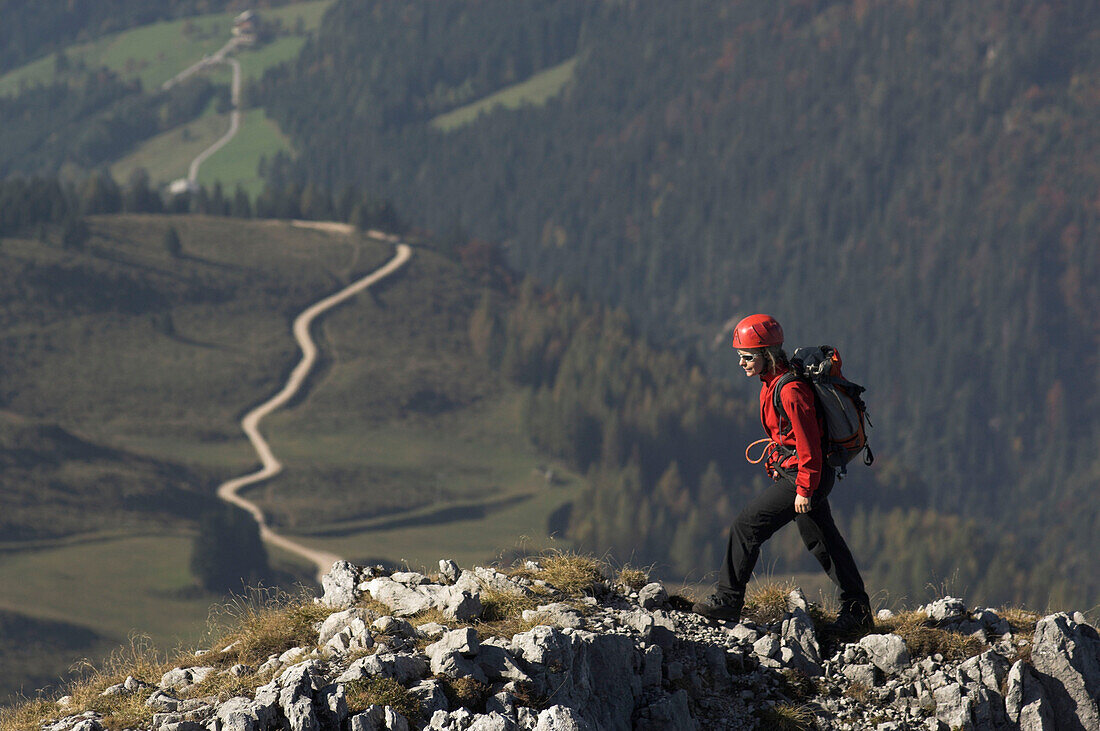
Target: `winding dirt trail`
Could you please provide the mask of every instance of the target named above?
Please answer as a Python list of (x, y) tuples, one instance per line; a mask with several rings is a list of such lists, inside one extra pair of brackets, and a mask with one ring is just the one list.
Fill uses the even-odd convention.
[(230, 115), (230, 126), (227, 132), (208, 148), (200, 153), (192, 162), (189, 168), (188, 179), (193, 183), (197, 184), (198, 172), (202, 163), (232, 140), (240, 129), (241, 121), (240, 101), (241, 79), (241, 65), (235, 58), (228, 58), (224, 61), (232, 66), (233, 78), (231, 96), (232, 109)]
[(241, 489), (268, 479), (280, 473), (283, 468), (259, 430), (259, 422), (266, 416), (285, 404), (296, 395), (315, 363), (318, 350), (309, 333), (311, 325), (316, 317), (399, 270), (411, 258), (412, 250), (407, 244), (398, 242), (396, 254), (387, 264), (332, 295), (321, 300), (303, 311), (294, 321), (293, 333), (302, 351), (302, 358), (280, 392), (245, 415), (240, 424), (260, 458), (262, 467), (259, 471), (232, 479), (220, 485), (217, 491), (218, 497), (249, 512), (259, 524), (263, 541), (305, 558), (316, 565), (318, 582), (341, 557), (331, 553), (312, 549), (278, 534), (269, 527), (263, 513), (258, 506), (238, 494)]

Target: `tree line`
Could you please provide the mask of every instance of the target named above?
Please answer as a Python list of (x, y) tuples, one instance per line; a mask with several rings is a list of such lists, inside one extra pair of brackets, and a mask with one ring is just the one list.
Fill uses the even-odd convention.
[(405, 230), (406, 226), (390, 201), (351, 186), (345, 186), (337, 193), (315, 185), (302, 186), (296, 183), (269, 184), (253, 199), (239, 185), (231, 195), (225, 192), (219, 182), (210, 187), (200, 186), (194, 191), (178, 195), (161, 192), (150, 186), (149, 177), (142, 168), (132, 174), (125, 185), (119, 185), (107, 171), (97, 171), (78, 183), (49, 177), (14, 177), (0, 181), (0, 237), (31, 231), (45, 234), (40, 226), (51, 223), (60, 227), (62, 243), (69, 248), (80, 249), (90, 234), (83, 216), (98, 214), (129, 213), (190, 213), (248, 218), (335, 220), (351, 223), (361, 229), (378, 228), (398, 232)]
[(0, 177), (41, 174), (54, 175), (65, 166), (81, 170), (91, 170), (120, 158), (145, 139), (194, 119), (211, 104), (228, 106), (229, 89), (227, 84), (214, 84), (203, 77), (193, 77), (164, 91), (145, 92), (139, 80), (127, 80), (106, 68), (88, 68), (78, 65), (49, 83), (32, 86), (11, 97), (0, 97), (0, 123), (6, 132), (0, 139)]

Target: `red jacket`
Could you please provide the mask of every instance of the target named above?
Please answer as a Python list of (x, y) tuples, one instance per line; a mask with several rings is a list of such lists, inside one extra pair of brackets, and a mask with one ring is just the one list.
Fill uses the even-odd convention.
[(767, 435), (774, 443), (796, 449), (796, 454), (785, 459), (773, 450), (765, 465), (771, 475), (775, 478), (774, 463), (780, 460), (780, 465), (788, 470), (797, 469), (796, 490), (798, 494), (808, 498), (812, 496), (820, 482), (823, 458), (822, 451), (822, 430), (814, 404), (814, 397), (810, 386), (802, 381), (793, 381), (784, 386), (780, 395), (782, 404), (791, 422), (791, 427), (784, 435), (780, 430), (779, 416), (773, 405), (774, 387), (780, 378), (789, 369), (783, 368), (775, 373), (761, 375), (760, 407), (761, 421)]

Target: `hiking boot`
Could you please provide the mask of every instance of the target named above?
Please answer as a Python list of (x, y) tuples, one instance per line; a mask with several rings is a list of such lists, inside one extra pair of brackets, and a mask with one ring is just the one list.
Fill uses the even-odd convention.
[(874, 620), (869, 604), (857, 601), (844, 603), (835, 621), (827, 624), (825, 628), (829, 631), (838, 634), (851, 634), (873, 630)]
[(728, 600), (717, 594), (712, 594), (707, 600), (695, 602), (692, 606), (692, 611), (696, 614), (715, 620), (739, 622), (742, 607), (741, 603)]

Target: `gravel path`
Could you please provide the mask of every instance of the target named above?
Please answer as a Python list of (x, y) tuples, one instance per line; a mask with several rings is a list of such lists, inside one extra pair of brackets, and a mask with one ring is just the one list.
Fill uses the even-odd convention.
[(217, 491), (219, 498), (244, 509), (251, 514), (260, 526), (261, 537), (265, 542), (305, 558), (317, 565), (317, 582), (341, 557), (331, 553), (312, 549), (276, 533), (268, 526), (265, 516), (258, 506), (237, 494), (243, 488), (261, 482), (280, 473), (283, 468), (259, 430), (259, 422), (266, 416), (285, 404), (297, 394), (316, 362), (317, 348), (309, 333), (311, 325), (316, 317), (364, 290), (403, 267), (411, 256), (411, 247), (400, 242), (394, 257), (384, 266), (332, 295), (321, 300), (303, 311), (294, 321), (293, 332), (303, 355), (281, 391), (248, 413), (240, 423), (260, 458), (263, 466), (259, 471), (232, 479), (220, 485)]

